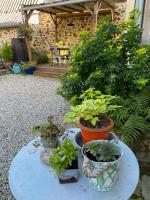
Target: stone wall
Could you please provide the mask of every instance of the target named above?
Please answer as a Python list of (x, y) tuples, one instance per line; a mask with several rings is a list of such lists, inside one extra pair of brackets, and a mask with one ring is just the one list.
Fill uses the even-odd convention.
[(0, 45), (1, 47), (3, 43), (6, 42), (11, 43), (11, 39), (17, 37), (17, 28), (9, 28), (5, 29), (0, 29)]
[(32, 40), (32, 46), (37, 50), (42, 50), (49, 51), (50, 45), (55, 42), (55, 26), (49, 14), (41, 13), (40, 11), (39, 16), (39, 25), (32, 25), (33, 31), (34, 29)]
[(129, 15), (130, 12), (134, 9), (135, 1), (136, 0), (127, 0), (126, 14), (126, 19), (128, 19)]
[[(82, 31), (92, 31), (94, 30), (93, 25), (93, 19), (91, 15), (87, 16), (81, 16), (62, 18), (60, 19), (58, 27), (58, 40), (63, 40), (66, 46), (70, 46), (73, 44), (77, 44), (79, 41), (79, 33)], [(54, 44), (56, 40), (55, 26), (49, 14), (39, 12), (39, 25), (32, 25), (33, 30), (32, 45), (34, 49), (41, 51), (41, 50), (48, 51), (49, 51), (50, 47), (50, 45)], [(17, 33), (16, 29), (0, 29), (0, 45), (5, 41), (11, 42), (11, 38), (17, 37)], [(126, 3), (121, 3), (117, 4), (118, 8), (115, 11), (115, 20), (117, 23), (125, 19)], [(102, 17), (102, 15), (99, 15), (99, 21)], [(73, 24), (75, 26), (69, 26), (69, 24)]]
[[(93, 25), (93, 19), (91, 15), (87, 16), (79, 16), (63, 18), (59, 19), (58, 32), (58, 40), (62, 40), (66, 46), (70, 46), (79, 42), (79, 33), (82, 31), (92, 31), (94, 30)], [(49, 46), (56, 42), (55, 26), (52, 20), (51, 19), (49, 14), (41, 13), (39, 13), (39, 23), (40, 21), (39, 27), (34, 27), (33, 44), (34, 48), (39, 49), (43, 49), (49, 51)], [(126, 3), (119, 3), (117, 4), (118, 8), (115, 11), (115, 18), (114, 18), (117, 23), (125, 19), (126, 13)], [(102, 15), (99, 15), (99, 21), (102, 17)], [(75, 26), (69, 26), (69, 24), (73, 24)]]
[(117, 7), (114, 11), (114, 19), (115, 23), (118, 23), (124, 20), (125, 20), (126, 16), (126, 12), (127, 4), (125, 3), (116, 3)]

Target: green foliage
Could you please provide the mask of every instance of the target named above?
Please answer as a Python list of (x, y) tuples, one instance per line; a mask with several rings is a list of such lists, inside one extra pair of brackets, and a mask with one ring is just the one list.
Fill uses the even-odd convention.
[(13, 51), (11, 45), (10, 46), (7, 42), (3, 44), (1, 50), (1, 54), (2, 58), (6, 61), (13, 61), (14, 57)]
[(122, 98), (118, 99), (114, 99), (114, 103), (118, 105), (119, 105), (123, 106), (115, 110), (115, 112), (109, 114), (113, 117), (116, 125), (116, 130), (119, 135), (121, 135), (122, 138), (126, 143), (131, 144), (140, 139), (140, 140), (144, 139), (146, 135), (150, 134), (150, 98), (149, 87), (148, 89), (144, 91), (144, 89), (142, 92), (135, 96), (130, 96), (130, 98), (128, 99), (124, 99)]
[(41, 133), (41, 137), (47, 141), (47, 142), (51, 142), (51, 141), (55, 140), (56, 137), (60, 134), (60, 130), (59, 129), (53, 122), (53, 116), (48, 116), (48, 123), (37, 126), (33, 125), (35, 126), (32, 126), (32, 130), (31, 130), (33, 134), (37, 134), (35, 133), (39, 132)]
[(19, 27), (18, 32), (19, 37), (21, 37), (25, 38), (29, 40), (32, 39), (33, 28), (32, 30), (31, 26), (27, 25), (24, 25)]
[[(108, 17), (104, 18), (98, 25), (96, 33), (92, 33), (92, 34), (85, 32), (81, 34), (81, 38), (80, 45), (74, 47), (72, 54), (72, 61), (70, 69), (66, 74), (61, 77), (61, 85), (59, 88), (59, 94), (63, 96), (66, 99), (74, 103), (75, 104), (81, 94), (90, 87), (93, 87), (100, 91), (104, 94), (108, 94), (120, 96), (125, 97), (138, 93), (141, 89), (141, 85), (139, 83), (145, 84), (149, 84), (150, 70), (149, 71), (150, 61), (150, 46), (140, 46), (140, 38), (142, 30), (140, 26), (136, 22), (136, 18), (137, 10), (134, 10), (131, 14), (129, 20), (117, 25), (112, 23)], [(148, 80), (145, 82), (139, 82), (142, 80)]]
[(49, 59), (49, 57), (47, 53), (48, 52), (42, 51), (37, 51), (33, 50), (32, 53), (32, 59), (38, 63), (39, 64), (41, 64), (48, 63)]
[(85, 146), (85, 151), (88, 152), (94, 156), (97, 161), (102, 162), (110, 162), (116, 160), (116, 156), (120, 156), (120, 153), (117, 146), (114, 144), (110, 142), (100, 142), (102, 143), (95, 142), (91, 143), (93, 142), (89, 143), (88, 142)]
[(54, 170), (55, 170), (57, 174), (60, 174), (64, 172), (66, 168), (67, 169), (70, 165), (71, 166), (73, 161), (77, 158), (77, 151), (73, 144), (71, 140), (65, 140), (63, 145), (58, 147), (57, 148), (53, 150), (53, 153), (51, 157), (50, 158), (50, 164)]
[(113, 105), (111, 105), (111, 100), (117, 97), (109, 95), (104, 95), (102, 94), (98, 91), (96, 91), (92, 88), (89, 89), (80, 97), (84, 99), (80, 105), (72, 106), (71, 107), (71, 112), (68, 113), (65, 118), (64, 118), (66, 122), (75, 122), (76, 119), (84, 119), (90, 122), (94, 127), (99, 120), (99, 116), (108, 112), (116, 109), (119, 106)]

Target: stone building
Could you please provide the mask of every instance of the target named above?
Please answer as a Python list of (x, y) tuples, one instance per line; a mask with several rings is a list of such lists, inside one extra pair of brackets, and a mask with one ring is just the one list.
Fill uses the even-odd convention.
[[(78, 15), (74, 13), (74, 15), (67, 15), (67, 17), (63, 17), (58, 20), (57, 31), (51, 14), (46, 12), (46, 10), (41, 12), (37, 10), (33, 12), (31, 17), (29, 23), (33, 29), (32, 43), (32, 47), (38, 50), (44, 50), (48, 51), (51, 44), (55, 43), (56, 39), (64, 41), (65, 45), (68, 46), (79, 42), (79, 33), (84, 30), (93, 31), (93, 19), (92, 15), (86, 13), (86, 15)], [(66, 1), (66, 0), (24, 0), (0, 0), (0, 46), (6, 41), (10, 43), (12, 38), (18, 37), (17, 28), (24, 23), (24, 19), (20, 10), (22, 6), (22, 4), (27, 5), (33, 5), (31, 6), (41, 5), (41, 3), (47, 4), (48, 3)], [(114, 14), (113, 16), (115, 21), (118, 22), (127, 18), (129, 12), (136, 6), (143, 10), (144, 6), (144, 0), (122, 0), (118, 1), (114, 0), (104, 0), (104, 2), (113, 3), (116, 7), (114, 10)], [(144, 16), (141, 20), (145, 28), (143, 35), (143, 41), (145, 41), (149, 34), (148, 25), (150, 29), (150, 25), (147, 24), (148, 17), (148, 13), (149, 9), (147, 9)], [(100, 20), (102, 16), (108, 14), (107, 12), (99, 12), (98, 18)], [(146, 7), (150, 8), (150, 1), (146, 0)], [(57, 39), (56, 36), (56, 30), (57, 32)], [(56, 7), (55, 10), (59, 10)], [(69, 0), (67, 1), (73, 1)], [(68, 11), (69, 13), (69, 8)]]

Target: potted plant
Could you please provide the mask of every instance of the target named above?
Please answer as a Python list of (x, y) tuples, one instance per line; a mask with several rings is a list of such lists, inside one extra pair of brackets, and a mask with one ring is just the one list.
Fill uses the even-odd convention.
[(32, 39), (33, 28), (32, 30), (31, 26), (27, 25), (22, 25), (24, 26), (20, 26), (18, 29), (18, 36), (21, 38), (26, 38), (29, 39), (27, 40)]
[(45, 148), (53, 148), (57, 147), (58, 143), (58, 136), (60, 132), (60, 131), (57, 126), (53, 123), (53, 116), (49, 116), (48, 119), (48, 123), (36, 126), (34, 125), (32, 128), (32, 133), (35, 134), (38, 132), (40, 132), (41, 139), (42, 143)]
[(38, 63), (34, 62), (29, 62), (24, 64), (23, 63), (22, 68), (25, 74), (32, 75), (33, 75), (33, 73), (36, 69), (36, 64)]
[(96, 190), (101, 191), (107, 191), (111, 190), (116, 182), (118, 174), (120, 167), (120, 165), (122, 154), (121, 148), (116, 144), (114, 142), (103, 140), (95, 140), (97, 141), (92, 141), (86, 144), (85, 145), (83, 149), (84, 160), (83, 165), (83, 169), (84, 175), (88, 177), (90, 186)]
[(75, 106), (71, 106), (71, 112), (70, 112), (65, 116), (64, 120), (67, 122), (76, 122), (77, 124), (81, 129), (82, 136), (83, 142), (84, 144), (92, 140), (100, 140), (98, 139), (108, 140), (109, 134), (113, 128), (114, 127), (114, 123), (112, 119), (106, 115), (109, 111), (111, 111), (115, 110), (119, 106), (111, 104), (111, 100), (117, 97), (109, 95), (104, 95), (99, 91), (95, 91), (93, 88), (88, 90), (82, 95), (83, 100), (81, 104)]
[(13, 51), (11, 45), (9, 45), (6, 41), (2, 46), (1, 51), (1, 55), (4, 61), (3, 60), (3, 65), (6, 69), (7, 68), (11, 67), (13, 63), (14, 57)]
[(56, 149), (53, 149), (53, 152), (51, 157), (50, 158), (50, 164), (51, 166), (55, 171), (58, 175), (59, 182), (62, 184), (67, 183), (72, 183), (77, 182), (78, 178), (78, 163), (77, 154), (77, 150), (74, 146), (71, 140), (66, 139), (62, 145), (57, 147)]

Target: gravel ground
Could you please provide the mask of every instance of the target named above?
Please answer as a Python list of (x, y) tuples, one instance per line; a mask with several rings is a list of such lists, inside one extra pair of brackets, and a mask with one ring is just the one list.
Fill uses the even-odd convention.
[(39, 124), (47, 121), (46, 120), (48, 115), (54, 115), (54, 121), (61, 126), (65, 127), (65, 124), (62, 123), (62, 118), (69, 108), (68, 104), (63, 100), (60, 96), (56, 95), (56, 89), (59, 84), (59, 81), (55, 79), (48, 79), (40, 77), (27, 76), (17, 75), (8, 75), (0, 77), (0, 200), (15, 200), (11, 195), (8, 184), (7, 175), (10, 164), (15, 155), (21, 147), (31, 140), (33, 137), (30, 130), (33, 124)]

